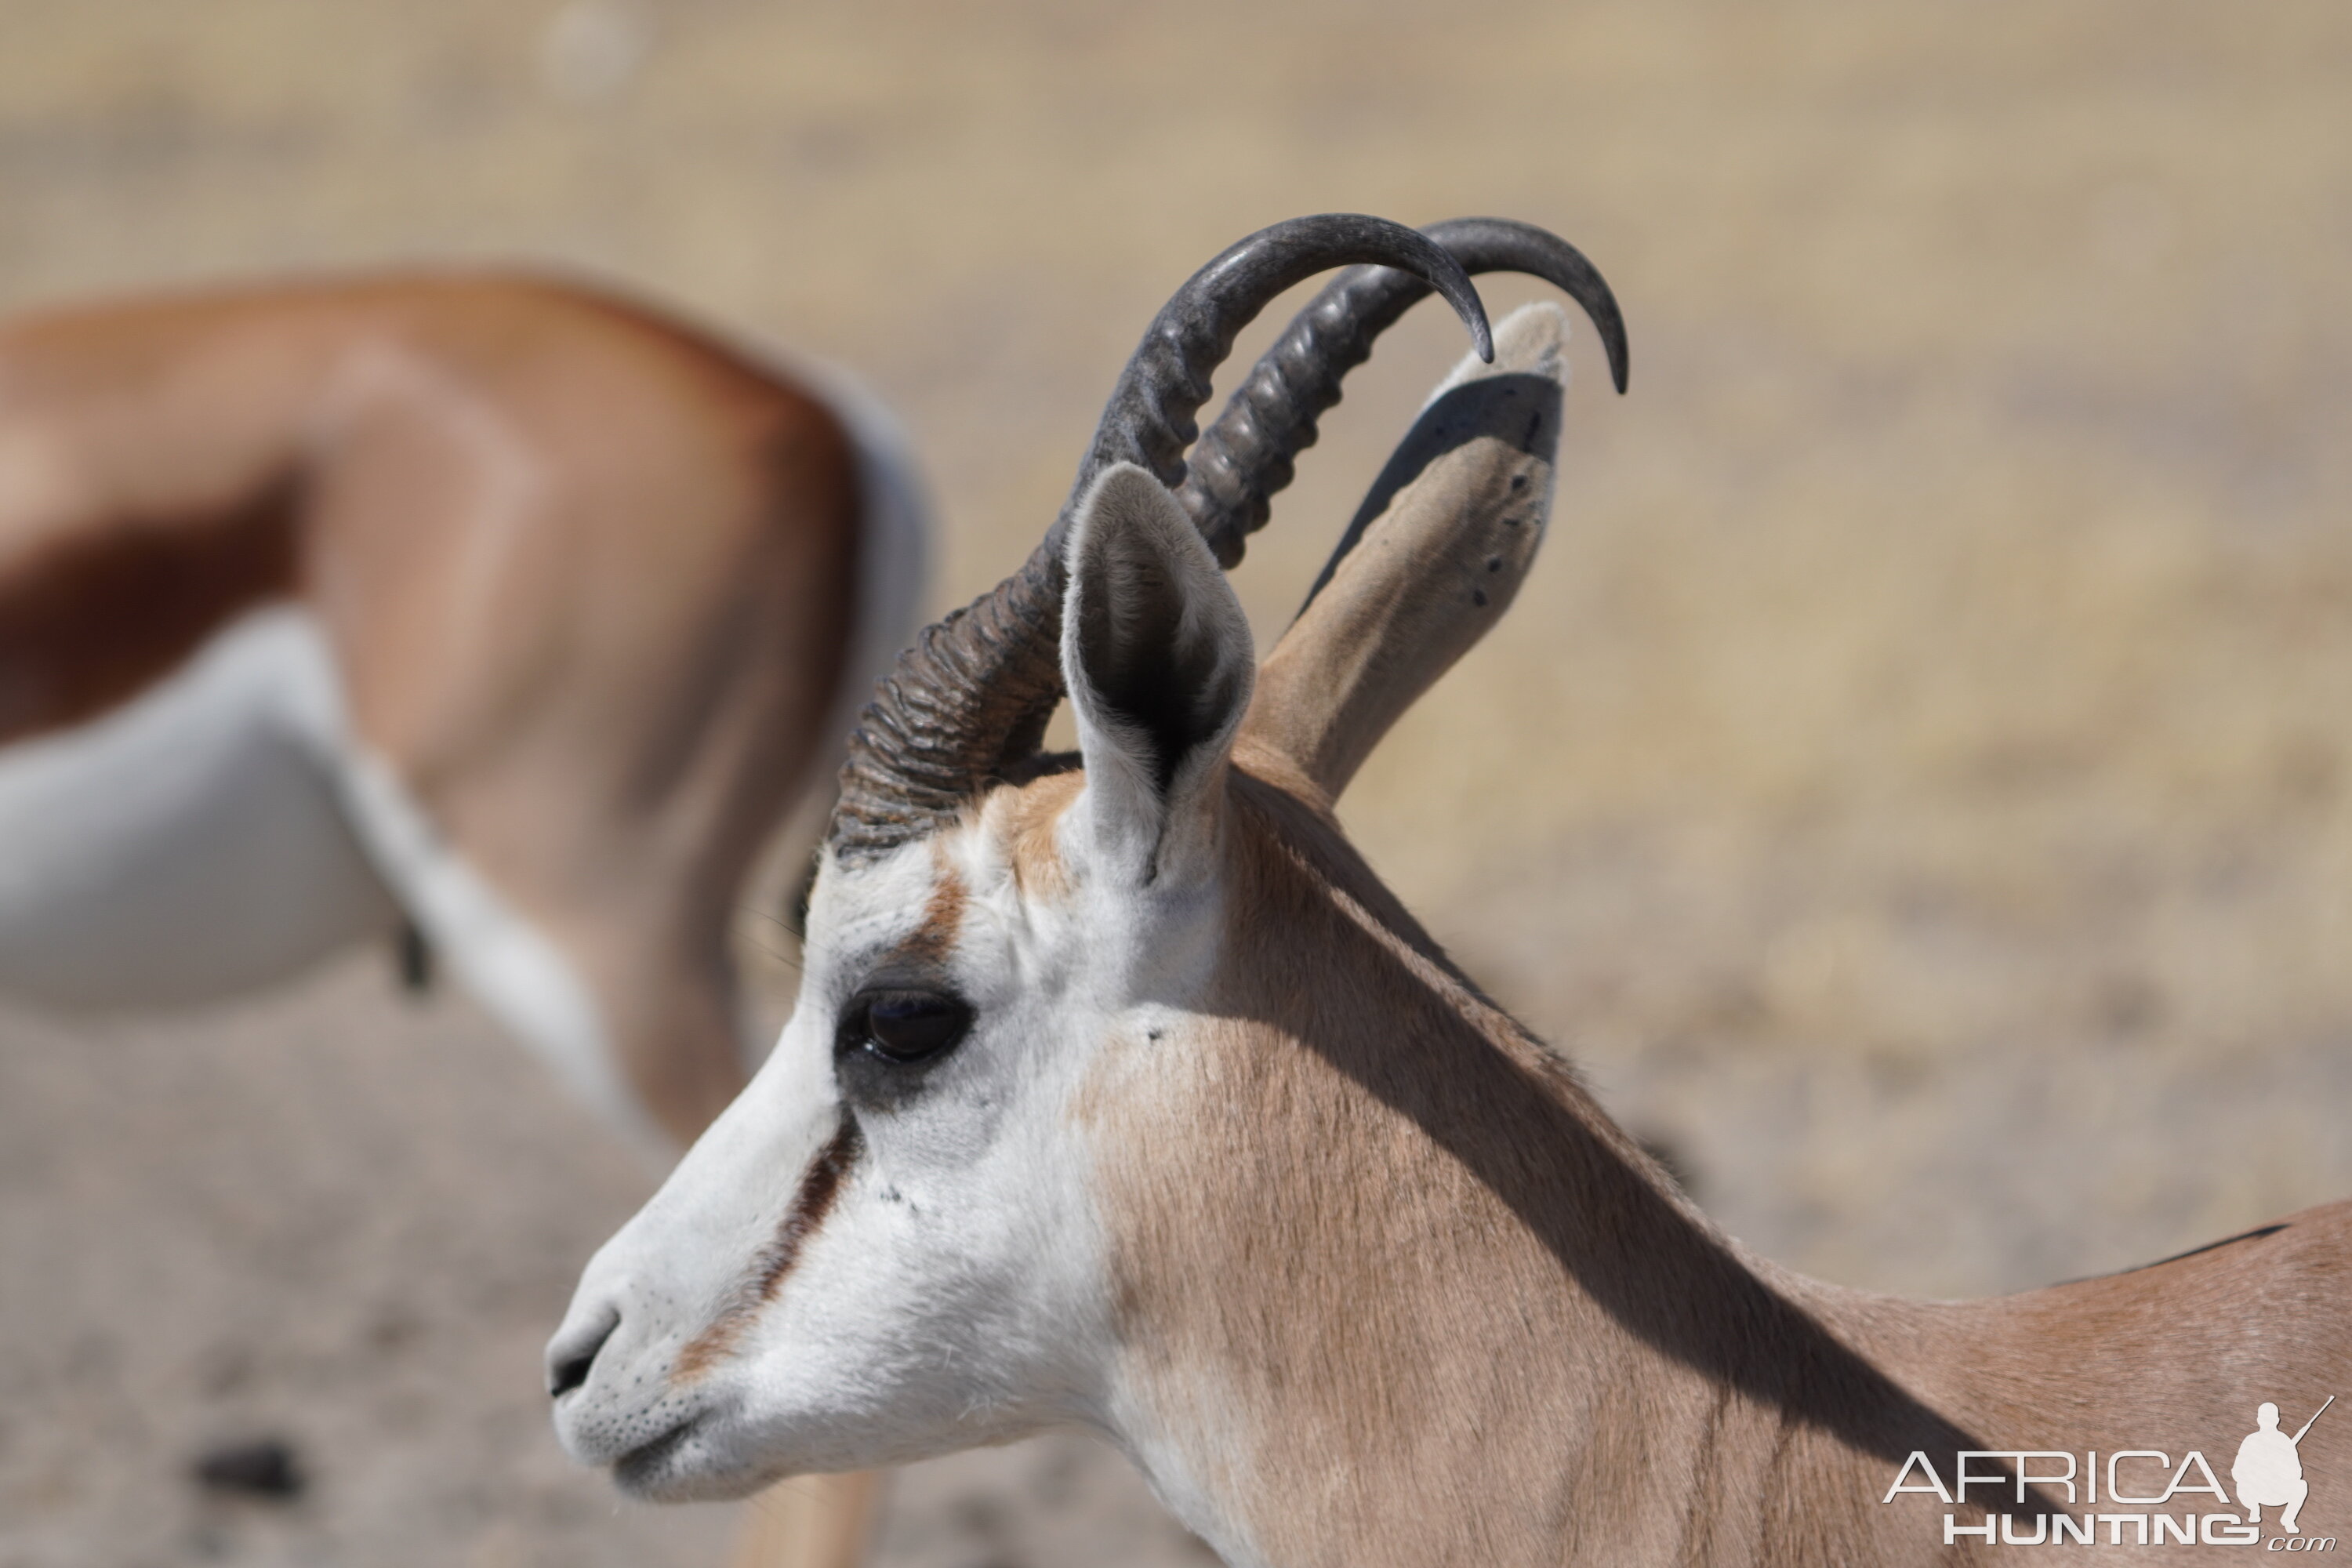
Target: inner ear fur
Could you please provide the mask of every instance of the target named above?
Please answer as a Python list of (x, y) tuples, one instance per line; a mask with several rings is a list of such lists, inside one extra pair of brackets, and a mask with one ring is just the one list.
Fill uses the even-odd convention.
[(1246, 620), (1223, 573), (1177, 500), (1147, 471), (1124, 463), (1108, 469), (1094, 484), (1076, 515), (1066, 559), (1070, 582), (1064, 625), (1065, 680), (1079, 717), (1090, 794), (1097, 795), (1097, 814), (1118, 837), (1133, 828), (1156, 847), (1168, 820), (1214, 775), (1229, 750), (1250, 699), (1255, 664)]
[(1491, 365), (1467, 356), (1439, 386), (1370, 489), (1301, 612), (1265, 660), (1240, 740), (1243, 746), (1274, 752), (1334, 803), (1394, 721), (1500, 618), (1524, 582), (1549, 520), (1567, 374), (1567, 316), (1556, 304), (1524, 306), (1500, 324)]

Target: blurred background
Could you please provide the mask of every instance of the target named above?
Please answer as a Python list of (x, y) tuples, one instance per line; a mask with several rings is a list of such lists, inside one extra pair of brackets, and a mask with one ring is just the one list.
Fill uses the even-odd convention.
[[(936, 605), (962, 602), (1013, 565), (1054, 513), (1109, 381), (1153, 309), (1193, 266), (1257, 225), (1315, 209), (1526, 217), (1582, 246), (1617, 289), (1633, 342), (1633, 395), (1616, 400), (1582, 319), (1552, 536), (1512, 616), (1387, 742), (1342, 814), (1372, 859), (1478, 977), (1586, 1067), (1609, 1106), (1674, 1153), (1703, 1204), (1760, 1251), (1840, 1282), (1932, 1294), (1989, 1293), (2132, 1264), (2352, 1190), (2352, 13), (2338, 4), (1291, 5), (776, 4), (749, 0), (0, 1), (0, 309), (193, 282), (416, 260), (523, 259), (599, 276), (853, 370), (903, 416), (944, 515)], [(291, 989), (199, 1016), (89, 1026), (0, 1010), (0, 1563), (702, 1564), (723, 1559), (727, 1510), (646, 1510), (568, 1467), (545, 1426), (536, 1356), (586, 1255), (648, 1189), (644, 1166), (457, 994), (404, 1001), (382, 953), (361, 953)], [(882, 1560), (949, 1568), (1204, 1561), (1112, 1456), (1064, 1438), (908, 1471), (894, 1492)], [(1462, 351), (1458, 327), (1433, 310), (1390, 334), (1236, 580), (1264, 637), (1276, 632), (1417, 400)], [(185, 1479), (192, 1452), (254, 1433), (297, 1443), (312, 1484), (284, 1507), (208, 1499)], [(1492, 279), (1496, 313), (1536, 289)]]

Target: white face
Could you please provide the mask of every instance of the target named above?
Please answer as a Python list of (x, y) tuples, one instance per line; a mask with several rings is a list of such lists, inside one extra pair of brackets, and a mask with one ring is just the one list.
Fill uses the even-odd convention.
[[(625, 1489), (661, 1499), (738, 1496), (786, 1474), (896, 1463), (1070, 1421), (1108, 1426), (1115, 1351), (1107, 1225), (1092, 1200), (1094, 1161), (1077, 1100), (1104, 1047), (1178, 1030), (1216, 963), (1222, 933), (1215, 867), (1226, 754), (1248, 699), (1252, 655), (1239, 606), (1181, 510), (1149, 476), (1127, 468), (1104, 476), (1073, 531), (1065, 668), (1078, 716), (1086, 774), (995, 791), (976, 820), (863, 865), (828, 865), (812, 904), (803, 981), (793, 1018), (757, 1079), (690, 1152), (657, 1194), (592, 1261), (549, 1354), (559, 1435), (575, 1459), (611, 1468)], [(1170, 671), (1189, 671), (1179, 727), (1165, 723)]]

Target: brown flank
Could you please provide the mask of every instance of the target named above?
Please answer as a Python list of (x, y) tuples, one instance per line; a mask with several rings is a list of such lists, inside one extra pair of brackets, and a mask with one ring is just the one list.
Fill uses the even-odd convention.
[(298, 557), (292, 484), (282, 481), (208, 518), (162, 527), (131, 522), (69, 534), (0, 571), (0, 744), (80, 723), (152, 686), (236, 614), (266, 602), (289, 597), (295, 592)]

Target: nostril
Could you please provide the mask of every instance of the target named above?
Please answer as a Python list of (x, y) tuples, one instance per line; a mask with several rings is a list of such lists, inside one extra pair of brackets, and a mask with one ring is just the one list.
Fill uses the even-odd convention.
[(618, 1309), (608, 1306), (576, 1328), (561, 1332), (547, 1352), (550, 1397), (557, 1398), (583, 1385), (589, 1376), (596, 1357), (621, 1322)]
[(593, 1367), (596, 1349), (601, 1348), (601, 1344), (551, 1367), (550, 1397), (559, 1397), (584, 1384)]

